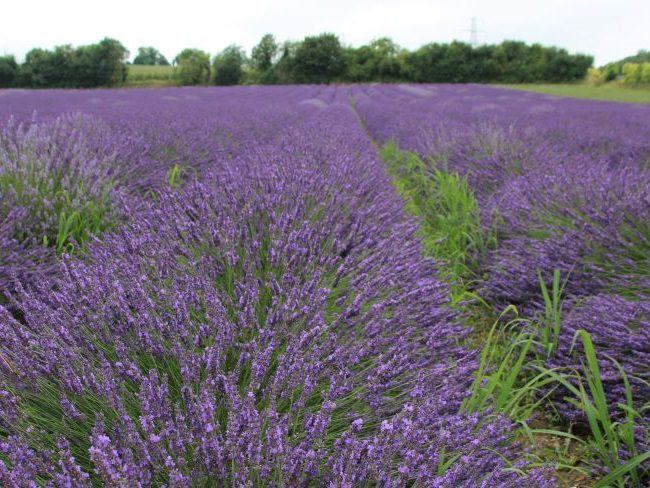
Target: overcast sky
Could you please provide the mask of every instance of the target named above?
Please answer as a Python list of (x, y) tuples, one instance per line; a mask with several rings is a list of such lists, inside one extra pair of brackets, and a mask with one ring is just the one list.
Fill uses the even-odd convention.
[(32, 47), (50, 48), (60, 44), (80, 45), (96, 42), (106, 36), (118, 39), (135, 55), (139, 46), (153, 45), (171, 60), (184, 47), (197, 47), (214, 54), (230, 44), (239, 44), (249, 52), (264, 33), (272, 32), (278, 40), (299, 40), (305, 36), (326, 32), (336, 33), (345, 44), (358, 46), (380, 36), (388, 36), (401, 46), (412, 49), (429, 42), (447, 42), (455, 39), (469, 41), (472, 16), (477, 18), (479, 43), (498, 43), (507, 38), (564, 47), (570, 51), (593, 54), (597, 65), (622, 58), (643, 48), (650, 49), (650, 0), (295, 0), (182, 0), (173, 2), (144, 0), (1, 0), (0, 54), (13, 54), (21, 60)]

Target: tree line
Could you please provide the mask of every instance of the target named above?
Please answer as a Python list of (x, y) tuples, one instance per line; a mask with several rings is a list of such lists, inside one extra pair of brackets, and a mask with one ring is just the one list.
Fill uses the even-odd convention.
[(19, 65), (13, 56), (6, 56), (0, 57), (0, 87), (65, 88), (85, 88), (103, 86), (116, 86), (121, 84), (126, 80), (127, 72), (126, 61), (128, 57), (128, 50), (117, 40), (106, 38), (98, 43), (74, 48), (70, 45), (57, 46), (52, 51), (38, 48), (30, 50), (27, 54), (23, 63)]
[(587, 78), (590, 83), (599, 84), (610, 81), (618, 80), (626, 84), (650, 84), (650, 50), (645, 50), (641, 49), (636, 54), (608, 64), (600, 68), (593, 68), (589, 69)]
[[(570, 54), (564, 49), (506, 40), (500, 44), (475, 47), (463, 42), (431, 43), (411, 51), (401, 47), (388, 38), (381, 38), (359, 47), (343, 46), (336, 34), (324, 33), (316, 36), (307, 36), (301, 41), (278, 42), (272, 34), (265, 34), (249, 55), (240, 46), (230, 45), (215, 56), (199, 49), (184, 49), (171, 61), (178, 83), (184, 85), (211, 84), (219, 85), (360, 82), (532, 83), (537, 82), (565, 82), (583, 79), (593, 63), (593, 57), (581, 54)], [(34, 49), (27, 54), (24, 63), (18, 64), (13, 56), (0, 57), (0, 86), (47, 87), (81, 87), (118, 86), (126, 80), (128, 69), (128, 51), (119, 41), (107, 38), (96, 44), (74, 48), (69, 45), (56, 47), (52, 50)], [(167, 65), (168, 61), (155, 47), (140, 47), (132, 64)]]

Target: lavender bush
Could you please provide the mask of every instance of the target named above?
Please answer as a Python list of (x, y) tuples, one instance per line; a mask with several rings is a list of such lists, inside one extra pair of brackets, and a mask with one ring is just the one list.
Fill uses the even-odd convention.
[[(552, 366), (580, 370), (581, 346), (579, 341), (573, 342), (574, 334), (580, 329), (588, 331), (601, 354), (600, 370), (602, 379), (612, 406), (625, 397), (625, 389), (621, 381), (619, 369), (612, 359), (619, 363), (629, 376), (633, 396), (637, 399), (650, 399), (650, 305), (649, 301), (630, 301), (616, 295), (598, 294), (579, 301), (570, 311), (564, 321), (560, 346), (556, 355), (550, 362)], [(568, 418), (576, 413), (570, 409), (565, 413)], [(640, 409), (643, 402), (637, 401), (637, 405)], [(621, 413), (614, 408), (616, 415), (620, 417)], [(649, 439), (644, 439), (646, 445)]]
[(119, 170), (111, 153), (107, 151), (100, 151), (87, 142), (94, 132), (102, 131), (101, 123), (90, 116), (64, 116), (44, 124), (17, 125), (11, 119), (0, 135), (0, 236), (7, 244), (2, 247), (6, 256), (0, 266), (0, 290), (8, 290), (14, 276), (30, 282), (46, 277), (53, 268), (53, 252), (69, 252), (76, 248), (82, 248), (92, 235), (101, 233), (120, 220), (119, 197), (116, 174)]

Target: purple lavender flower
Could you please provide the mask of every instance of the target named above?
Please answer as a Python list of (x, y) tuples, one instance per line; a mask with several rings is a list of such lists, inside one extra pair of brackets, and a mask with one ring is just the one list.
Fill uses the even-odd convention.
[[(476, 368), (476, 354), (460, 346), (468, 333), (449, 306), (449, 288), (435, 276), (435, 263), (422, 257), (416, 222), (404, 214), (401, 203), (349, 105), (348, 87), (248, 88), (91, 92), (65, 92), (47, 101), (39, 91), (29, 101), (19, 92), (8, 95), (17, 117), (26, 117), (33, 105), (41, 103), (41, 117), (52, 117), (64, 110), (85, 110), (102, 118), (106, 131), (87, 138), (94, 146), (112, 148), (126, 173), (124, 209), (138, 208), (130, 221), (90, 243), (85, 257), (64, 257), (51, 281), (18, 288), (11, 301), (13, 315), (0, 308), (0, 389), (11, 393), (0, 401), (0, 418), (21, 418), (2, 428), (21, 454), (0, 463), (0, 477), (27, 483), (49, 478), (56, 482), (141, 486), (216, 483), (243, 486), (307, 486), (312, 484), (400, 486), (411, 483), (435, 486), (551, 486), (554, 480), (544, 471), (518, 476), (508, 465), (520, 458), (509, 420), (457, 414)], [(167, 188), (163, 178), (168, 167), (177, 163), (197, 174), (178, 189)]]

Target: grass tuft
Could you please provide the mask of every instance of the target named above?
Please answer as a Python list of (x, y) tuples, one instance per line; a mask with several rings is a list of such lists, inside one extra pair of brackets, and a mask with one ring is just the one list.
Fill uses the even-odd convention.
[(387, 164), (388, 170), (400, 195), (406, 200), (406, 211), (421, 218), (421, 232), (425, 254), (444, 263), (441, 268), (451, 283), (454, 303), (465, 297), (476, 268), (476, 261), (489, 246), (493, 236), (485, 236), (481, 226), (479, 211), (474, 195), (465, 178), (436, 166), (433, 161), (423, 161), (414, 153), (400, 150), (397, 144), (392, 142), (383, 146), (380, 152), (381, 159)]

